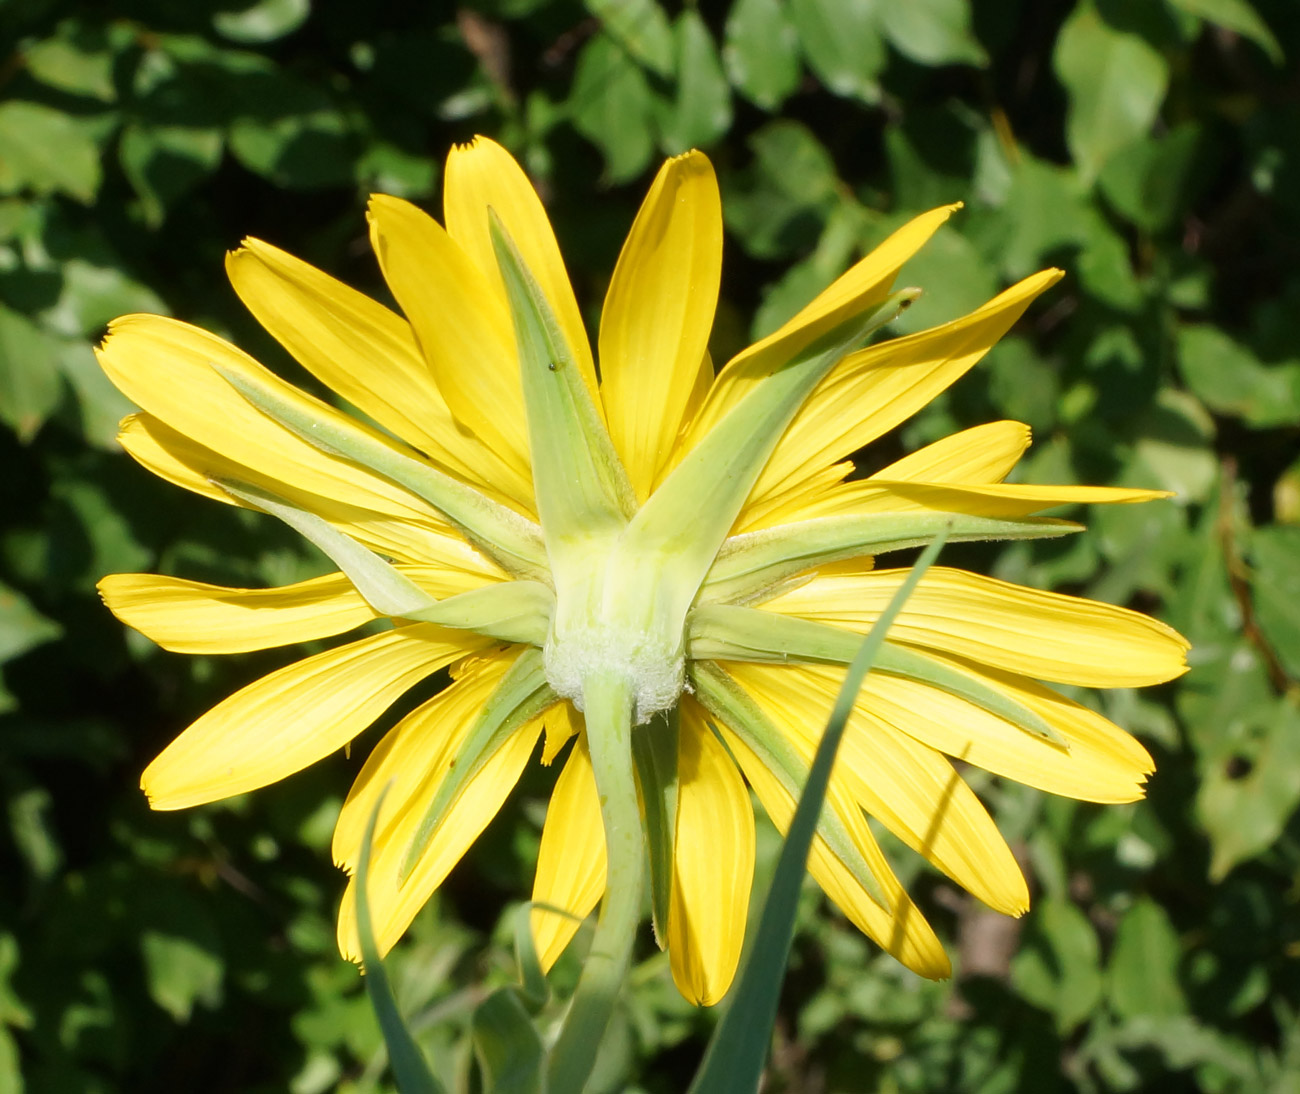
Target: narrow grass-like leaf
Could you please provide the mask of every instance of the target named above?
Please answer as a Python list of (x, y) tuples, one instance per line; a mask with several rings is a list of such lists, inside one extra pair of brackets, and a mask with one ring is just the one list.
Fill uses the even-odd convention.
[(434, 1076), (400, 1013), (374, 938), (372, 918), (368, 898), (368, 874), (375, 827), (386, 791), (380, 793), (368, 821), (361, 845), (356, 876), (356, 914), (366, 989), (379, 1023), (388, 1051), (390, 1066), (401, 1094), (444, 1094), (443, 1088)]
[(847, 672), (790, 825), (748, 959), (733, 993), (734, 1001), (717, 1028), (688, 1094), (756, 1094), (768, 1050), (779, 996), (793, 935), (795, 912), (808, 856), (838, 747), (859, 690), (892, 623), (927, 568), (933, 563), (947, 537), (942, 530), (922, 555), (869, 632)]
[[(696, 697), (712, 715), (736, 733), (772, 774), (794, 801), (798, 800), (808, 781), (809, 765), (782, 728), (772, 721), (724, 669), (709, 660), (692, 661), (691, 678)], [(889, 908), (889, 903), (879, 882), (855, 843), (849, 830), (835, 810), (826, 804), (821, 811), (817, 831), (831, 851), (873, 901), (883, 908)]]
[(482, 1073), (483, 1089), (490, 1094), (544, 1094), (546, 1050), (516, 987), (503, 987), (492, 993), (475, 1010), (470, 1024), (475, 1053)]
[(513, 914), (513, 931), (516, 960), (520, 978), (519, 990), (523, 1001), (528, 1008), (535, 1012), (545, 1005), (550, 996), (550, 987), (542, 968), (536, 947), (531, 922), (532, 911), (539, 910), (572, 920), (580, 918), (567, 910), (541, 901), (528, 901), (519, 906)]

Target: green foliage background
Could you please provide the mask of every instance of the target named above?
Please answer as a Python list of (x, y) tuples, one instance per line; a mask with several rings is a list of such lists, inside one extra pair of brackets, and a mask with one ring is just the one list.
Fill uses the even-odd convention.
[[(700, 146), (718, 166), (730, 235), (714, 359), (779, 323), (906, 217), (945, 201), (967, 203), (902, 278), (927, 290), (906, 329), (948, 319), (1049, 262), (1070, 274), (971, 377), (863, 459), (864, 468), (960, 427), (1003, 416), (1030, 422), (1036, 435), (1025, 478), (1165, 486), (1177, 501), (1091, 513), (1089, 532), (1072, 540), (959, 553), (1002, 577), (1132, 604), (1174, 623), (1195, 642), (1192, 672), (1172, 686), (1100, 699), (1108, 715), (1142, 735), (1160, 763), (1146, 803), (1100, 810), (975, 777), (1030, 874), (1036, 908), (1020, 923), (994, 916), (900, 853), (899, 865), (957, 955), (954, 983), (924, 984), (882, 957), (807, 890), (767, 1090), (798, 1092), (1300, 1091), (1300, 68), (1300, 8), (1291, 0), (743, 0), (727, 5), (620, 0), (357, 4), (343, 0), (0, 2), (0, 780), (0, 1092), (386, 1090), (381, 1042), (355, 970), (336, 955), (332, 920), (343, 881), (327, 860), (331, 822), (359, 758), (339, 756), (258, 795), (180, 814), (150, 814), (135, 784), (142, 766), (195, 715), (295, 652), (183, 659), (123, 630), (98, 603), (93, 583), (106, 572), (147, 569), (243, 584), (284, 583), (318, 570), (319, 560), (269, 522), (182, 495), (136, 467), (112, 441), (126, 404), (97, 372), (89, 347), (117, 313), (163, 311), (216, 330), (293, 374), (285, 355), (240, 310), (221, 273), (222, 254), (248, 233), (273, 241), (370, 292), (384, 293), (365, 239), (364, 195), (383, 190), (438, 208), (440, 162), (450, 143), (487, 132), (521, 156), (546, 196), (581, 296), (594, 319), (625, 228), (661, 155)], [(512, 974), (504, 912), (527, 892), (550, 773), (538, 769), (422, 916), (392, 962), (400, 998), (447, 1080), (469, 1090), (465, 1026), (472, 1004)], [(649, 938), (603, 1065), (608, 1090), (684, 1090), (714, 1017), (681, 1003)], [(764, 832), (759, 874), (771, 871), (776, 839)]]

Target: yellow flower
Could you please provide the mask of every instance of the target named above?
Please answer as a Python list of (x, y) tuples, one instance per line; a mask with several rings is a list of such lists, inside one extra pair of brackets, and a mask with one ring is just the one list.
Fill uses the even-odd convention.
[[(1062, 503), (1146, 501), (1155, 491), (1004, 483), (1029, 441), (1028, 427), (1005, 420), (961, 432), (852, 482), (847, 457), (915, 412), (977, 362), (1060, 272), (1037, 273), (956, 322), (860, 349), (916, 292), (891, 290), (900, 267), (953, 211), (943, 207), (909, 222), (778, 331), (735, 357), (716, 376), (706, 350), (719, 288), (723, 218), (713, 169), (696, 151), (667, 162), (652, 185), (614, 271), (600, 323), (597, 366), (546, 214), (521, 169), (500, 146), (481, 138), (448, 157), (443, 226), (407, 202), (379, 195), (369, 208), (372, 243), (403, 317), (266, 243), (249, 239), (226, 263), (235, 290), (263, 326), (312, 374), (376, 424), (364, 424), (285, 383), (225, 341), (174, 319), (137, 315), (116, 320), (98, 355), (108, 375), (143, 411), (124, 420), (122, 445), (152, 472), (205, 496), (279, 516), (321, 547), (340, 571), (280, 589), (230, 589), (154, 575), (111, 575), (100, 588), (116, 615), (169, 650), (213, 655), (323, 639), (387, 616), (393, 627), (307, 658), (246, 687), (190, 725), (147, 769), (141, 782), (155, 809), (177, 809), (239, 794), (281, 779), (350, 742), (414, 683), (448, 666), (454, 681), (391, 728), (367, 758), (337, 821), (334, 858), (351, 871), (365, 824), (383, 787), (370, 891), (380, 949), (387, 950), (500, 807), (532, 757), (548, 765), (573, 738), (548, 807), (532, 896), (586, 917), (605, 893), (606, 839), (594, 765), (615, 738), (635, 756), (656, 926), (682, 993), (713, 1004), (730, 985), (741, 948), (755, 852), (751, 792), (784, 829), (847, 662), (907, 571), (872, 568), (873, 555), (926, 542), (945, 526), (956, 540), (1061, 535), (1078, 525), (1033, 515)], [(1163, 624), (1121, 608), (1024, 588), (954, 569), (933, 568), (904, 609), (854, 708), (808, 866), (845, 916), (916, 972), (938, 978), (950, 970), (942, 947), (895, 877), (865, 820), (869, 815), (992, 908), (1019, 915), (1029, 903), (1021, 871), (949, 756), (1057, 794), (1104, 803), (1136, 800), (1153, 765), (1140, 744), (1096, 713), (1037, 682), (1131, 688), (1182, 673), (1186, 643)], [(536, 910), (532, 926), (547, 967), (574, 936), (575, 920)], [(353, 882), (340, 910), (340, 948), (356, 957)]]

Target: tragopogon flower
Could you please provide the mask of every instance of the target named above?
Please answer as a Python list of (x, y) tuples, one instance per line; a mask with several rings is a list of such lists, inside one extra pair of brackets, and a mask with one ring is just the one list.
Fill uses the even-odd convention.
[[(845, 458), (916, 411), (975, 364), (1060, 272), (1032, 275), (961, 320), (863, 348), (916, 294), (891, 288), (901, 266), (953, 212), (944, 207), (910, 221), (785, 325), (714, 372), (707, 349), (719, 286), (723, 218), (710, 163), (696, 152), (666, 162), (652, 186), (615, 267), (600, 323), (597, 366), (551, 227), (526, 175), (501, 147), (482, 138), (448, 157), (443, 226), (407, 202), (379, 195), (369, 207), (372, 244), (403, 317), (266, 243), (250, 239), (227, 259), (233, 287), (258, 320), (307, 370), (378, 425), (365, 424), (288, 385), (227, 342), (177, 320), (137, 314), (114, 322), (99, 354), (107, 374), (143, 411), (124, 420), (122, 445), (153, 473), (206, 496), (280, 517), (321, 548), (340, 571), (280, 589), (229, 589), (151, 574), (107, 577), (101, 593), (118, 617), (170, 650), (212, 655), (336, 636), (381, 617), (394, 626), (300, 661), (247, 686), (196, 721), (148, 767), (141, 782), (155, 809), (178, 809), (249, 791), (285, 777), (350, 742), (414, 683), (449, 666), (453, 682), (390, 729), (367, 758), (338, 819), (333, 854), (350, 871), (367, 818), (385, 785), (369, 889), (381, 948), (388, 949), (499, 808), (535, 753), (548, 765), (573, 739), (545, 815), (533, 897), (585, 917), (606, 892), (607, 837), (648, 847), (654, 921), (682, 993), (702, 1003), (718, 1001), (733, 978), (744, 932), (756, 840), (749, 787), (779, 828), (786, 825), (846, 662), (907, 571), (873, 568), (874, 556), (924, 543), (946, 526), (953, 540), (1057, 536), (1078, 526), (1033, 514), (1064, 503), (1145, 501), (1156, 491), (1004, 483), (1029, 441), (1028, 427), (1006, 420), (963, 431), (853, 482)], [(942, 947), (897, 880), (865, 819), (870, 816), (991, 907), (1015, 915), (1027, 909), (1027, 888), (1008, 848), (949, 756), (1057, 794), (1103, 803), (1136, 800), (1153, 765), (1143, 746), (1099, 715), (1035, 681), (1102, 687), (1149, 685), (1183, 672), (1185, 643), (1166, 626), (1134, 612), (936, 567), (907, 604), (855, 705), (809, 866), (843, 914), (911, 969), (934, 978), (950, 969)], [(576, 931), (576, 920), (537, 910), (532, 923), (544, 965), (554, 961)], [(602, 828), (602, 800), (628, 794), (636, 774), (641, 823)], [(339, 912), (340, 947), (355, 957), (354, 880)], [(621, 764), (630, 774), (623, 786), (597, 784)]]

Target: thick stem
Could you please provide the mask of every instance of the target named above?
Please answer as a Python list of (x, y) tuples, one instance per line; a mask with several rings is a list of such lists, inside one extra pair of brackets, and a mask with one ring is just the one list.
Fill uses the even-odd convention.
[(562, 1030), (551, 1054), (547, 1088), (556, 1094), (577, 1094), (582, 1091), (594, 1067), (597, 1051), (618, 994), (627, 973), (641, 913), (641, 893), (645, 863), (645, 843), (636, 792), (631, 738), (634, 685), (616, 673), (596, 673), (586, 681), (584, 692), (588, 744), (601, 806), (607, 846), (607, 883), (595, 933)]

